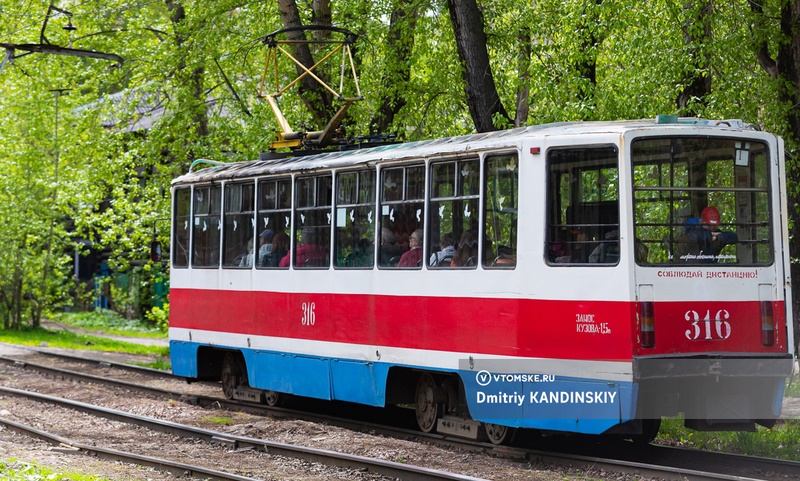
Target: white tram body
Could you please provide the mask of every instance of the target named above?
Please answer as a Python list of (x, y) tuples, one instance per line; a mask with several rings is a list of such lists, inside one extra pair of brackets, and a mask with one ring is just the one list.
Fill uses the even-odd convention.
[(662, 118), (654, 120), (552, 124), (490, 133), (298, 157), (214, 165), (174, 180), (169, 333), (173, 372), (189, 379), (222, 379), (226, 395), (261, 400), (282, 393), (372, 405), (415, 404), (421, 429), (470, 434), (482, 422), (496, 442), (509, 427), (587, 433), (648, 431), (648, 421), (682, 413), (696, 429), (750, 429), (754, 423), (769, 425), (779, 416), (784, 384), (793, 364), (783, 140), (736, 122)]

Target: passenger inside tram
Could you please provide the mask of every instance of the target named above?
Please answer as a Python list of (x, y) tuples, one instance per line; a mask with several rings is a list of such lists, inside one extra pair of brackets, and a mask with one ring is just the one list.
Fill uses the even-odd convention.
[(422, 229), (416, 229), (409, 237), (409, 247), (411, 248), (402, 255), (398, 263), (398, 267), (416, 267), (421, 265), (423, 237), (424, 234)]
[(270, 254), (264, 257), (262, 263), (262, 267), (278, 267), (281, 260), (288, 255), (289, 249), (289, 237), (285, 232), (281, 231), (273, 235), (272, 244), (272, 249)]
[[(300, 243), (296, 248), (295, 259), (295, 267), (321, 267), (327, 265), (327, 250), (317, 244), (316, 237), (316, 233), (312, 227), (304, 227), (301, 232)], [(288, 267), (290, 262), (291, 250), (281, 259), (279, 267)]]
[(452, 232), (447, 232), (442, 235), (440, 242), (439, 250), (433, 253), (430, 258), (429, 263), (431, 267), (439, 266), (440, 267), (449, 267), (452, 260), (456, 252), (455, 239)]
[(389, 266), (394, 265), (398, 262), (402, 252), (396, 242), (396, 237), (393, 231), (387, 227), (383, 227), (381, 230), (380, 249), (379, 248), (380, 264), (382, 266)]
[(472, 266), (476, 265), (478, 253), (477, 239), (477, 235), (476, 231), (470, 229), (463, 232), (459, 241), (457, 249), (452, 261), (451, 262), (451, 267), (459, 267)]
[(264, 266), (265, 259), (271, 254), (273, 246), (272, 242), (275, 234), (271, 229), (264, 229), (259, 236), (259, 243), (258, 258), (260, 266)]
[(739, 242), (736, 232), (720, 231), (720, 214), (717, 208), (713, 206), (707, 206), (702, 212), (700, 218), (688, 219), (687, 224), (687, 238), (689, 242), (690, 252), (686, 254), (687, 260), (705, 263), (715, 263), (724, 257), (721, 253), (725, 246)]

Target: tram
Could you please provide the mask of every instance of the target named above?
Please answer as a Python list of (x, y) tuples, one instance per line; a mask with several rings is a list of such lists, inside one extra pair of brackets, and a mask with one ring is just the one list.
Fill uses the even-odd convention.
[(169, 338), (173, 372), (190, 380), (220, 380), (225, 397), (276, 404), (285, 394), (377, 406), (414, 405), (419, 429), (504, 443), (520, 428), (572, 433), (616, 433), (648, 442), (656, 435), (662, 416), (682, 415), (688, 427), (700, 430), (751, 430), (757, 424), (771, 426), (779, 416), (785, 383), (793, 360), (784, 152), (782, 139), (734, 120), (716, 121), (660, 116), (653, 120), (563, 123), (300, 157), (209, 165), (173, 180)]

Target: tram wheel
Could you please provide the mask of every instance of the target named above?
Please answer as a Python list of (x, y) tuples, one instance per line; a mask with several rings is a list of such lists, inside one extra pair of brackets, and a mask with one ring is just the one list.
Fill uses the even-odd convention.
[(229, 352), (225, 354), (222, 367), (221, 378), (223, 393), (226, 399), (233, 399), (234, 395), (234, 391), (238, 388), (242, 381), (242, 371), (236, 359), (234, 354)]
[(641, 445), (645, 445), (649, 444), (657, 437), (661, 424), (661, 419), (642, 419), (642, 433), (631, 437), (634, 444)]
[(266, 390), (265, 395), (264, 401), (268, 406), (273, 407), (278, 406), (282, 402), (283, 398), (282, 393), (276, 391)]
[(431, 375), (427, 373), (423, 373), (418, 379), (415, 398), (416, 402), (415, 408), (416, 418), (419, 428), (424, 432), (430, 432), (435, 429), (442, 410), (443, 406), (435, 400), (435, 391), (437, 388), (435, 381)]
[(487, 437), (491, 443), (497, 445), (510, 444), (513, 440), (516, 433), (516, 428), (490, 423), (483, 423), (484, 430)]

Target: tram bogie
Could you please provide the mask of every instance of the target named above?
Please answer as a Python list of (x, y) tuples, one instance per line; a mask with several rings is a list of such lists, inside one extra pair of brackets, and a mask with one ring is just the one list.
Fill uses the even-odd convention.
[(174, 180), (170, 334), (173, 371), (190, 379), (221, 379), (225, 395), (274, 404), (285, 394), (377, 406), (413, 405), (420, 430), (508, 443), (518, 430), (620, 435), (647, 442), (656, 434), (661, 417), (682, 414), (692, 428), (748, 430), (757, 423), (770, 426), (779, 415), (784, 383), (792, 368), (792, 317), (790, 297), (782, 140), (731, 121), (654, 122), (644, 121), (556, 124), (502, 132), (283, 160), (219, 165)]

